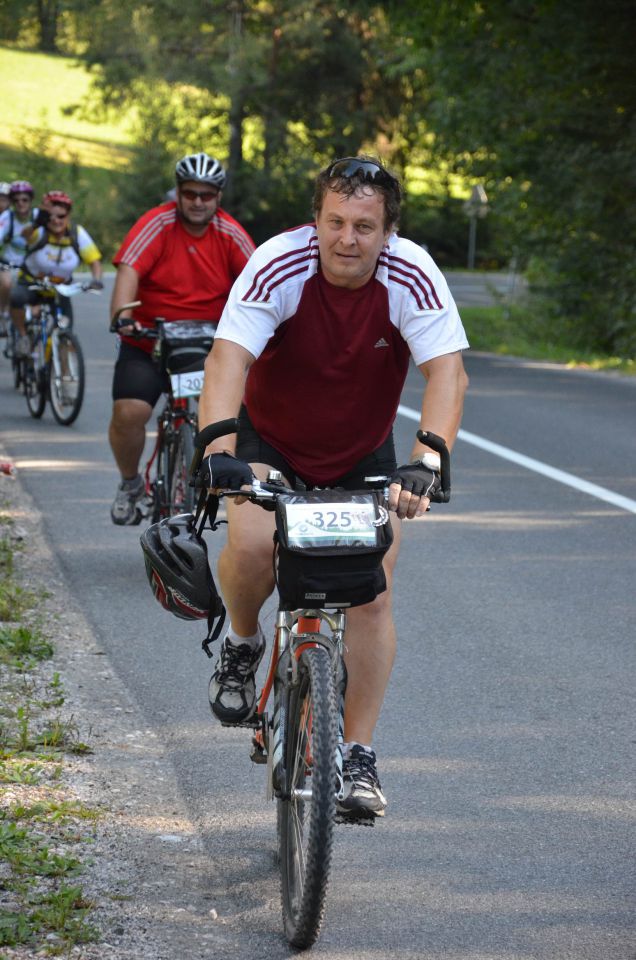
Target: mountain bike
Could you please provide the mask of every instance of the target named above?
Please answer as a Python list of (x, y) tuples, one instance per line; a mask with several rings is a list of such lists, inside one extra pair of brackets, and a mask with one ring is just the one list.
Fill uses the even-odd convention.
[[(138, 510), (138, 523), (143, 517), (155, 522), (173, 514), (194, 511), (196, 494), (189, 482), (189, 471), (194, 452), (194, 441), (197, 431), (197, 415), (196, 402), (203, 386), (203, 370), (205, 359), (213, 344), (216, 324), (207, 321), (189, 320), (167, 320), (155, 317), (156, 327), (126, 333), (134, 339), (154, 339), (153, 357), (159, 369), (166, 379), (166, 391), (165, 400), (157, 417), (157, 434), (154, 448), (144, 468), (146, 495)], [(118, 310), (111, 321), (111, 332), (117, 332), (132, 321), (120, 317), (122, 312), (141, 304), (137, 301)]]
[[(342, 749), (344, 727), (346, 608), (371, 601), (386, 586), (381, 562), (392, 538), (387, 502), (388, 476), (365, 477), (370, 489), (355, 491), (332, 488), (299, 492), (286, 487), (279, 472), (271, 470), (267, 482), (253, 481), (251, 490), (224, 490), (218, 497), (241, 496), (276, 514), (274, 557), (279, 603), (267, 677), (258, 698), (254, 717), (240, 725), (254, 729), (251, 760), (267, 766), (266, 798), (276, 800), (282, 910), (285, 933), (291, 946), (306, 949), (316, 940), (322, 924), (331, 862), (334, 823), (339, 822), (373, 826), (375, 818), (343, 816), (337, 813), (337, 800), (343, 798)], [(450, 457), (443, 438), (419, 430), (417, 439), (441, 454), (441, 490), (436, 500), (447, 501), (450, 497)], [(227, 420), (204, 429), (197, 437), (191, 476), (196, 477), (206, 446), (214, 439), (237, 431), (237, 420)], [(206, 506), (211, 529), (216, 529), (217, 497), (209, 497)], [(208, 657), (210, 640), (202, 644)]]
[(55, 419), (60, 425), (69, 426), (75, 421), (81, 409), (85, 386), (85, 368), (82, 350), (78, 338), (71, 328), (73, 322), (62, 311), (59, 296), (70, 298), (80, 292), (100, 293), (85, 282), (77, 282), (69, 284), (57, 284), (44, 277), (29, 284), (30, 289), (55, 296), (44, 296), (37, 306), (25, 305), (25, 328), (31, 344), (29, 354), (22, 358), (14, 357), (17, 370), (16, 379), (22, 383), (28, 409), (33, 418), (42, 418), (48, 398)]

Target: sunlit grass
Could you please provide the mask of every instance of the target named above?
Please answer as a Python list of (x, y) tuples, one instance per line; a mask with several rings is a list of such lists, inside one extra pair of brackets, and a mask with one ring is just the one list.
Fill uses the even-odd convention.
[(519, 356), (530, 359), (557, 362), (572, 367), (603, 371), (613, 371), (629, 375), (636, 375), (636, 359), (627, 357), (618, 357), (582, 351), (553, 342), (547, 342), (540, 336), (534, 336), (532, 330), (533, 324), (532, 315), (521, 307), (494, 306), (490, 307), (462, 307), (460, 312), (472, 349), (503, 355)]
[(94, 123), (71, 111), (73, 107), (81, 102), (89, 90), (90, 76), (82, 62), (73, 59), (23, 51), (0, 47), (0, 87), (4, 92), (2, 109), (3, 121), (0, 130), (0, 142), (14, 147), (19, 145), (21, 138), (37, 130), (46, 129), (52, 133), (51, 144), (60, 159), (78, 158), (82, 165), (93, 167), (117, 168), (126, 162), (131, 137), (125, 118), (119, 121), (111, 118)]

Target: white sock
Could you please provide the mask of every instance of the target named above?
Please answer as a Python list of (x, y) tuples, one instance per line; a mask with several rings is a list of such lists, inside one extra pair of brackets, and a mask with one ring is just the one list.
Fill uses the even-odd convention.
[(231, 623), (227, 632), (227, 637), (231, 645), (237, 646), (246, 644), (255, 649), (261, 644), (263, 635), (260, 626), (260, 624), (256, 634), (247, 637), (239, 636), (235, 631)]
[(343, 758), (345, 760), (349, 758), (353, 746), (357, 745), (361, 747), (366, 751), (371, 752), (372, 750), (371, 745), (367, 745), (361, 744), (356, 741), (349, 742), (344, 742), (342, 746)]

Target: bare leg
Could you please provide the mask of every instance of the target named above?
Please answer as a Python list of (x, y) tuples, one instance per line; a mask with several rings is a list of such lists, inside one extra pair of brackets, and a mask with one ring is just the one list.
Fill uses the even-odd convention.
[(396, 643), (396, 634), (392, 614), (392, 576), (399, 549), (400, 533), (400, 521), (392, 514), (394, 542), (385, 559), (384, 564), (387, 581), (387, 590), (376, 598), (372, 603), (351, 609), (348, 613), (345, 639), (348, 680), (345, 701), (345, 740), (371, 745), (375, 728), (382, 706), (394, 662)]
[(10, 312), (13, 325), (20, 336), (24, 336), (26, 332), (24, 309), (20, 308), (11, 308)]
[(0, 314), (8, 313), (10, 293), (12, 281), (12, 271), (8, 270), (2, 270), (0, 273)]
[(132, 479), (138, 475), (139, 465), (145, 443), (145, 427), (152, 414), (152, 407), (147, 402), (136, 399), (123, 399), (114, 401), (112, 418), (109, 428), (109, 441), (117, 464), (123, 480)]
[[(273, 514), (264, 511), (258, 506), (248, 503), (237, 505), (227, 500), (228, 523), (228, 540), (218, 560), (218, 571), (221, 589), (233, 629), (239, 636), (248, 637), (257, 633), (260, 609), (274, 589), (274, 582), (272, 566), (274, 521)], [(261, 464), (251, 464), (254, 473), (261, 479), (266, 478), (269, 467)]]

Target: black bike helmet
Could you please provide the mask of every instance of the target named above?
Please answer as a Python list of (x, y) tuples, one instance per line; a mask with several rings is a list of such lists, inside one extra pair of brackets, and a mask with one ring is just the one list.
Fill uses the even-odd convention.
[(180, 514), (163, 520), (148, 527), (140, 537), (148, 579), (154, 596), (163, 607), (178, 617), (187, 620), (211, 619), (222, 614), (223, 605), (216, 588), (208, 562), (206, 543), (197, 533), (193, 514)]
[(226, 174), (224, 168), (217, 160), (203, 152), (184, 156), (176, 165), (175, 174), (177, 183), (190, 180), (215, 186), (220, 190), (226, 185)]

